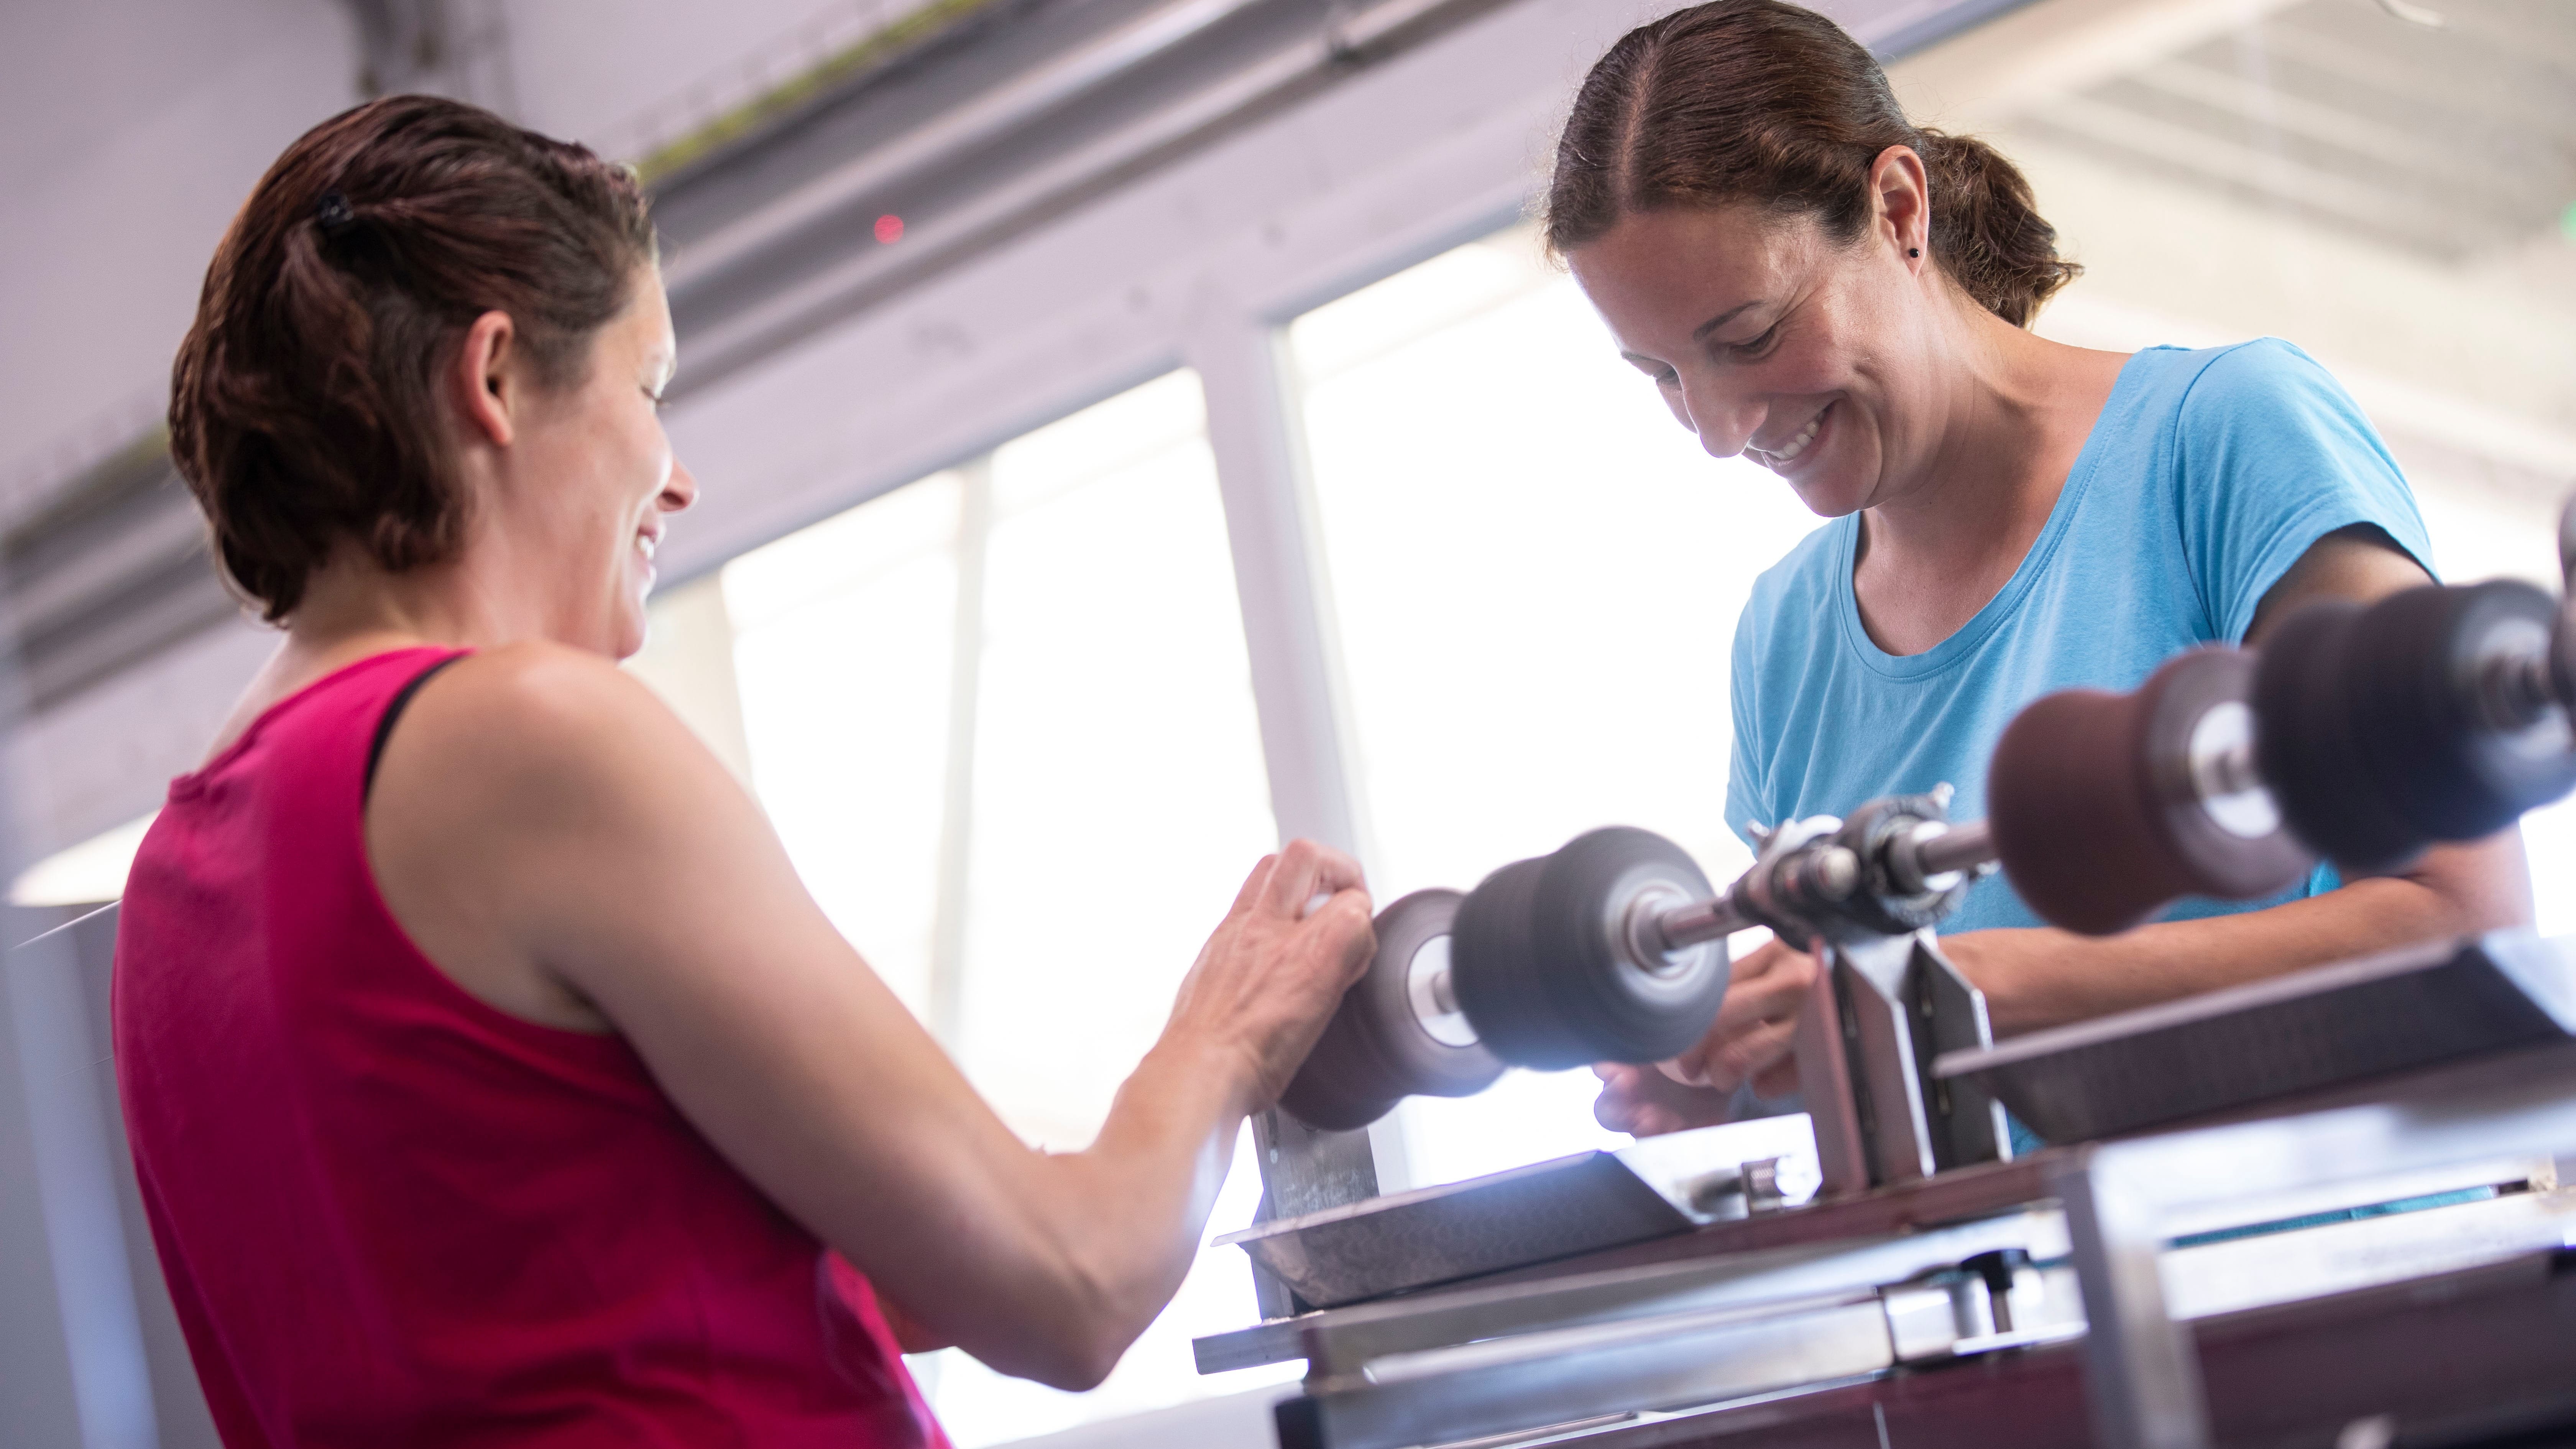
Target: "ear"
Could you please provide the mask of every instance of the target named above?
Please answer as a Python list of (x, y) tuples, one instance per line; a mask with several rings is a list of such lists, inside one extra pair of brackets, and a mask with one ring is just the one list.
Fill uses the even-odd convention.
[(1874, 234), (1908, 269), (1918, 275), (1928, 266), (1930, 205), (1928, 178), (1922, 158), (1910, 147), (1900, 145), (1887, 147), (1874, 159), (1868, 181), (1872, 198)]
[(490, 310), (472, 323), (451, 365), (446, 380), (451, 402), (469, 437), (501, 448), (514, 441), (516, 421), (528, 398), (522, 357), (517, 348), (513, 320), (504, 312)]

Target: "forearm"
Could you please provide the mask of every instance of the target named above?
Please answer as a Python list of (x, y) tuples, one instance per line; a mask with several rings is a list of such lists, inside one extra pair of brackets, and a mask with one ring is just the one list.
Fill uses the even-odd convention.
[(2327, 894), (2243, 914), (2152, 924), (2113, 937), (2093, 938), (2051, 929), (1989, 931), (1964, 934), (1945, 943), (1962, 970), (1986, 992), (1996, 1033), (2007, 1036), (2165, 1001), (2423, 940), (2529, 922), (2530, 900), (2517, 832), (2436, 852), (2408, 876), (2362, 879)]
[(392, 899), (422, 900), (435, 920), (469, 928), (449, 955), (520, 970), (594, 1012), (631, 1044), (675, 1107), (767, 1198), (849, 1259), (922, 1335), (958, 1343), (996, 1368), (1072, 1388), (1098, 1381), (1186, 1273), (1245, 1111), (1275, 1093), (1369, 956), (1369, 905), (1354, 861), (1303, 840), (1260, 862), (1184, 982), (1169, 1031), (1123, 1088), (1094, 1147), (1060, 1159), (1033, 1151), (1013, 1133), (815, 906), (774, 834), (736, 782), (639, 683), (592, 656), (515, 645), (476, 657), (425, 698), (377, 801), (399, 800), (408, 834), (370, 842)]
[(1189, 1270), (1246, 1114), (1275, 1100), (1373, 951), (1369, 904), (1355, 861), (1300, 839), (1259, 864), (1180, 987), (1162, 1038), (1122, 1086), (1097, 1141), (1083, 1153), (1048, 1163), (1055, 1181), (1046, 1189), (1052, 1232), (1071, 1271), (1097, 1371), (1102, 1373), (1162, 1308)]
[(1097, 1140), (1081, 1153), (1033, 1157), (1033, 1181), (1018, 1201), (1034, 1217), (1023, 1240), (1042, 1247), (1041, 1290), (1015, 1306), (1020, 1332), (1037, 1327), (1044, 1342), (1027, 1345), (1042, 1361), (1022, 1371), (1062, 1386), (1096, 1383), (1168, 1302), (1191, 1266), (1246, 1113), (1244, 1073), (1235, 1062), (1202, 1045), (1167, 1040), (1151, 1051), (1122, 1086)]

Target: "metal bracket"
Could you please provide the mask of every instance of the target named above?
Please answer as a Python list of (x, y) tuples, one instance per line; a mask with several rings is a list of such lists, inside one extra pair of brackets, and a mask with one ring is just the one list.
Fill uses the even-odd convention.
[[(1275, 1107), (1251, 1119), (1264, 1194), (1254, 1221), (1300, 1216), (1378, 1196), (1379, 1182), (1370, 1135), (1367, 1131), (1333, 1132), (1313, 1128)], [(1265, 1319), (1288, 1317), (1311, 1307), (1256, 1261), (1251, 1266), (1258, 1310)]]
[(1813, 1121), (1827, 1197), (1912, 1181), (1955, 1167), (2011, 1159), (2009, 1135), (2001, 1107), (1984, 1088), (1931, 1076), (1931, 1066), (1942, 1052), (1991, 1044), (1992, 1033), (1982, 994), (1945, 957), (1929, 929), (1906, 936), (1864, 936), (1819, 943), (1819, 972), (1793, 1041), (1802, 1097)]

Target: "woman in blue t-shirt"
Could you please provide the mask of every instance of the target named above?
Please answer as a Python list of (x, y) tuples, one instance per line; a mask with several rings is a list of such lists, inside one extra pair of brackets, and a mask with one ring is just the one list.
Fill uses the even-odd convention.
[[(1985, 144), (1910, 125), (1873, 59), (1830, 21), (1777, 0), (1715, 0), (1633, 31), (1594, 67), (1571, 108), (1547, 201), (1546, 234), (1634, 363), (1714, 457), (1749, 454), (1829, 520), (1756, 583), (1732, 647), (1734, 743), (1727, 816), (1738, 831), (1952, 782), (1961, 819), (1983, 814), (1985, 761), (2005, 722), (2036, 696), (2071, 686), (2131, 690), (2161, 661), (2193, 644), (2251, 642), (2303, 601), (2372, 598), (2426, 582), (2430, 548), (2404, 479), (2366, 420), (2326, 372), (2286, 342), (2120, 354), (2056, 345), (2024, 330), (2043, 301), (2075, 275), (2018, 171)], [(2487, 841), (2431, 851), (2403, 875), (2338, 883), (2329, 870), (2267, 902), (2193, 901), (2123, 936), (2093, 940), (2042, 927), (2001, 879), (1978, 886), (1945, 943), (2009, 1035), (2446, 933), (2527, 921), (2531, 902), (2516, 834)], [(1609, 1066), (1599, 1115), (1625, 1131), (1667, 1131), (1794, 1088), (1788, 1043), (1814, 964), (1774, 943), (1745, 957), (1709, 1037), (1661, 1073)]]

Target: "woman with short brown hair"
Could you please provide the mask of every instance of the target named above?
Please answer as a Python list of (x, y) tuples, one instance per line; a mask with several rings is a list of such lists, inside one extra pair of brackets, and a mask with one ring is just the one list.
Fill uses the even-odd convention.
[[(1181, 1282), (1244, 1117), (1273, 1101), (1370, 950), (1369, 902), (1349, 859), (1302, 841), (1259, 863), (1183, 984), (1168, 1024), (1087, 1151), (1048, 1157), (1018, 1143), (807, 897), (757, 808), (705, 748), (614, 661), (640, 646), (657, 542), (698, 493), (655, 416), (676, 357), (644, 201), (627, 173), (463, 104), (401, 96), (348, 111), (299, 139), (262, 180), (219, 249), (173, 381), (172, 446), (232, 582), (287, 633), (198, 770), (178, 778), (134, 865), (121, 917), (114, 1007), (119, 1078), (147, 1212), (203, 1388), (229, 1445), (923, 1445), (943, 1442), (902, 1366), (892, 1317), (1006, 1371), (1073, 1388), (1097, 1382)], [(1066, 870), (1103, 871), (1068, 841)]]

